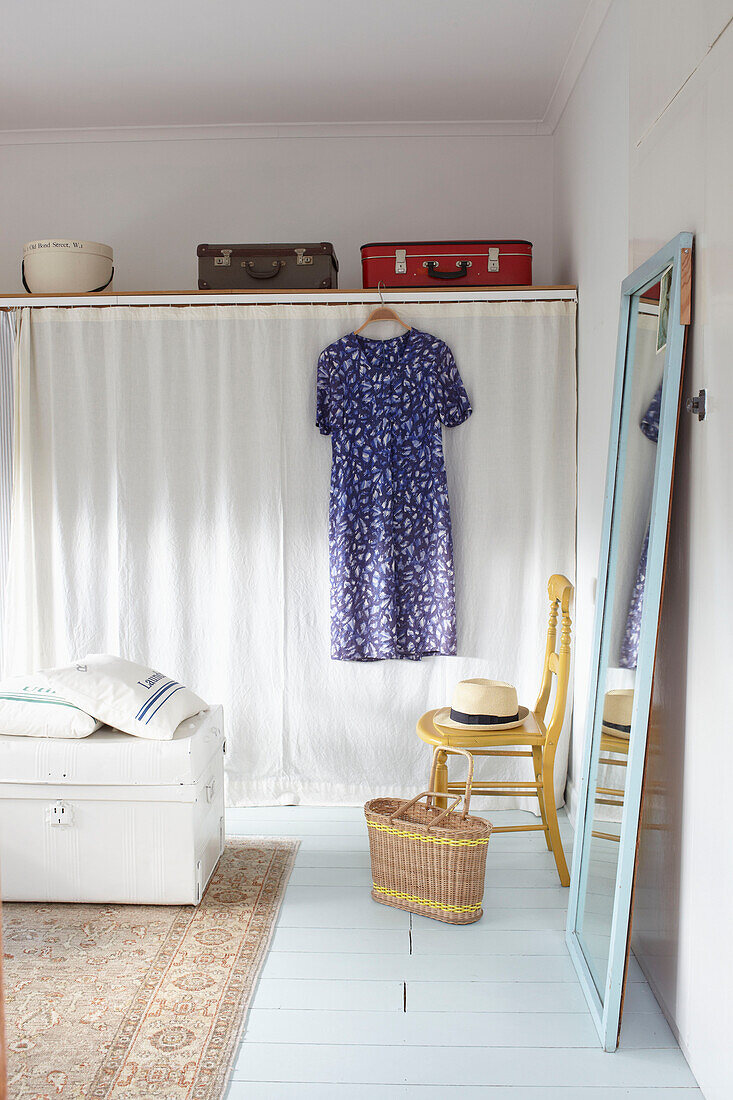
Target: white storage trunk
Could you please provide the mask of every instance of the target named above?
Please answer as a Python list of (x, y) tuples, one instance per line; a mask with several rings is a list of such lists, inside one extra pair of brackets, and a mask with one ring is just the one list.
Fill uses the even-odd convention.
[(224, 847), (223, 753), (224, 745), (222, 708), (217, 705), (182, 723), (171, 741), (144, 740), (104, 727), (85, 739), (69, 740), (0, 736), (0, 892), (4, 901), (164, 904), (198, 904)]

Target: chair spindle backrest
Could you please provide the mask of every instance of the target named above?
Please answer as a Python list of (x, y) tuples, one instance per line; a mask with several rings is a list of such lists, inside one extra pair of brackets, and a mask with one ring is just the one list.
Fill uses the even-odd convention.
[[(570, 581), (564, 575), (554, 574), (548, 582), (548, 594), (550, 601), (550, 609), (541, 687), (534, 710), (535, 715), (544, 723), (552, 686), (552, 675), (557, 676), (555, 700), (551, 718), (547, 728), (547, 742), (556, 742), (562, 729), (567, 699), (571, 659), (571, 621), (569, 609), (574, 590)], [(562, 612), (559, 648), (556, 648), (558, 615)]]

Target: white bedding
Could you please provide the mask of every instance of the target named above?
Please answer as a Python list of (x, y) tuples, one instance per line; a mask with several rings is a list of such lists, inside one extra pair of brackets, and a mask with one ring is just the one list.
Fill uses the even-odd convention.
[(49, 685), (78, 707), (82, 707), (110, 726), (135, 737), (170, 741), (181, 722), (206, 708), (205, 702), (184, 685), (156, 669), (109, 654), (88, 654), (63, 667), (43, 670), (42, 675)]

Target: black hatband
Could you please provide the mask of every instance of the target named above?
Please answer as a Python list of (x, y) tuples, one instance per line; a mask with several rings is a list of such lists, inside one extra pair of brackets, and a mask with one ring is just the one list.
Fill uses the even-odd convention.
[(494, 725), (503, 724), (519, 720), (519, 712), (517, 711), (514, 715), (502, 716), (483, 714), (470, 714), (458, 711), (452, 708), (450, 709), (450, 718), (455, 722), (465, 725)]

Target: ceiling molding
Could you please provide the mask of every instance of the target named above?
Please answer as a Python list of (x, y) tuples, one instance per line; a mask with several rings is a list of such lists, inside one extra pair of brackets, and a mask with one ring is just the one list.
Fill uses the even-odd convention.
[(548, 104), (542, 120), (543, 132), (552, 134), (558, 125), (613, 0), (590, 0)]
[(542, 120), (488, 120), (484, 121), (444, 121), (322, 123), (302, 124), (239, 124), (184, 126), (160, 126), (30, 130), (0, 130), (0, 145), (65, 144), (164, 141), (237, 140), (287, 139), (444, 137), (475, 138), (543, 135), (551, 132)]

